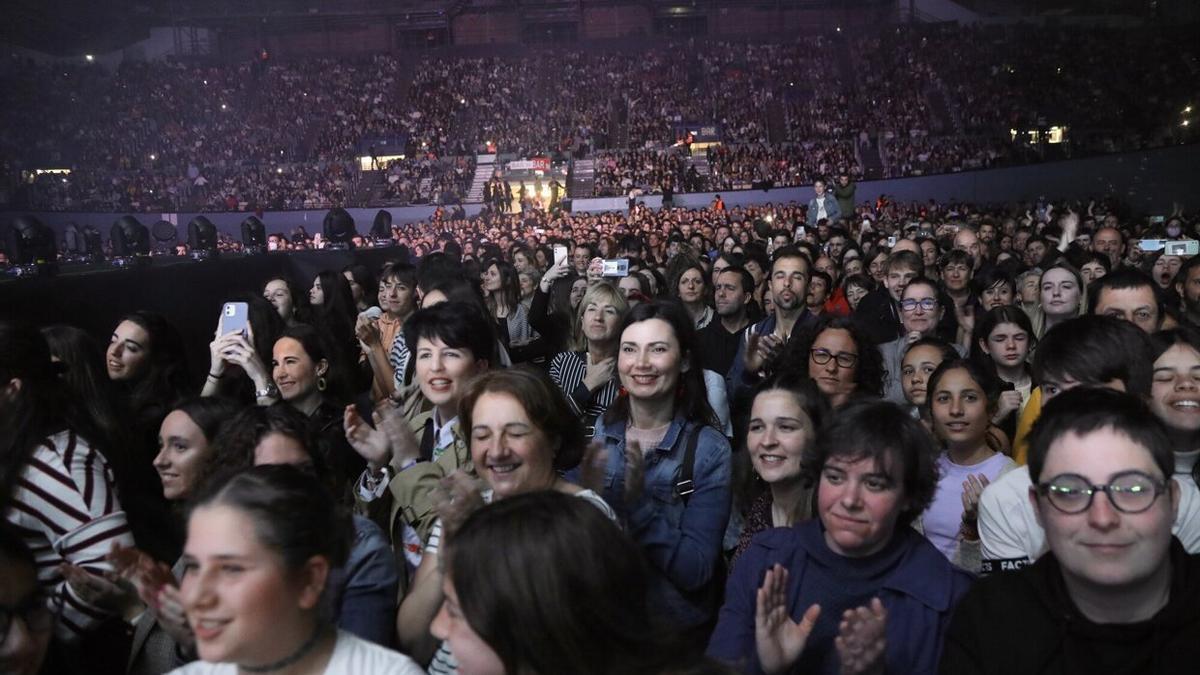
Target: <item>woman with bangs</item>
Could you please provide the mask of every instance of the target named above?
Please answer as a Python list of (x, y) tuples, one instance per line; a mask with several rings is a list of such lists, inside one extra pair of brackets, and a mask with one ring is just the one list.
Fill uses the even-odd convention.
[(816, 518), (785, 528), (768, 529), (754, 539), (731, 574), (719, 620), (707, 653), (748, 673), (935, 673), (951, 610), (967, 589), (971, 576), (957, 569), (910, 525), (928, 507), (937, 486), (936, 449), (928, 432), (899, 406), (878, 400), (849, 403), (820, 435), (802, 464), (804, 475), (815, 487)]
[(587, 469), (602, 469), (602, 475), (584, 476), (584, 484), (596, 486), (619, 513), (651, 565), (651, 606), (664, 626), (685, 633), (685, 641), (698, 644), (707, 638), (719, 599), (722, 539), (730, 513), (730, 447), (706, 398), (705, 380), (695, 352), (696, 340), (691, 318), (678, 302), (661, 300), (640, 304), (626, 315), (619, 333), (617, 371), (623, 392), (597, 423), (593, 441), (604, 449)]
[(594, 427), (596, 419), (602, 415), (617, 397), (619, 384), (615, 376), (618, 330), (629, 308), (626, 298), (608, 282), (602, 282), (589, 288), (576, 314), (575, 329), (575, 351), (559, 352), (551, 362), (549, 372), (551, 378), (567, 398), (572, 410), (585, 427)]

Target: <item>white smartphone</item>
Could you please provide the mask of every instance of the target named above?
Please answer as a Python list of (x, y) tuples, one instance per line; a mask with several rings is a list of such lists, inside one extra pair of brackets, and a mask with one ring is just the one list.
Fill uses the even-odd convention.
[(554, 261), (557, 265), (568, 258), (568, 250), (566, 246), (560, 245), (555, 245), (553, 248)]

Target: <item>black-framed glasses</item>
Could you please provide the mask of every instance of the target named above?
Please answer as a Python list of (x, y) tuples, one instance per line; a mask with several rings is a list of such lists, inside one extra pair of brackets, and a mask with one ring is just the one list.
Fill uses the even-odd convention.
[(927, 298), (920, 300), (908, 298), (900, 301), (899, 305), (903, 311), (913, 311), (918, 307), (926, 311), (934, 311), (939, 305), (938, 300), (933, 298)]
[(1126, 471), (1113, 476), (1108, 485), (1093, 485), (1085, 477), (1075, 474), (1063, 474), (1037, 485), (1037, 492), (1059, 511), (1069, 514), (1083, 513), (1090, 508), (1097, 492), (1105, 492), (1112, 506), (1121, 513), (1132, 514), (1141, 513), (1149, 509), (1166, 488), (1166, 483), (1140, 471)]
[(21, 604), (15, 607), (0, 605), (0, 642), (7, 637), (11, 629), (14, 619), (18, 617), (24, 622), (28, 631), (35, 633), (43, 633), (52, 629), (56, 623), (62, 608), (62, 598), (57, 593), (49, 597), (41, 593), (36, 593), (26, 598)]
[(813, 361), (819, 365), (826, 365), (831, 359), (835, 359), (838, 366), (842, 368), (851, 368), (855, 366), (858, 358), (857, 354), (845, 352), (837, 352), (836, 354), (824, 349), (811, 349), (810, 354)]

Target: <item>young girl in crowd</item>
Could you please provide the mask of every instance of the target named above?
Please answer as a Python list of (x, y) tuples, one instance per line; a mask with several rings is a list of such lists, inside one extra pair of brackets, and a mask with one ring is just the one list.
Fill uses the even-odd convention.
[(929, 417), (929, 409), (926, 404), (927, 398), (927, 386), (929, 378), (943, 361), (960, 358), (952, 345), (937, 337), (926, 337), (913, 342), (906, 351), (902, 361), (901, 373), (903, 394), (913, 416), (921, 420), (926, 427), (932, 430), (932, 421)]
[(992, 309), (981, 317), (977, 323), (972, 341), (972, 360), (997, 376), (1001, 382), (1002, 387), (992, 422), (1010, 438), (1014, 437), (1017, 421), (1035, 386), (1032, 370), (1029, 364), (1029, 356), (1034, 346), (1033, 329), (1027, 314), (1013, 305)]
[(730, 564), (735, 564), (757, 534), (773, 527), (787, 527), (813, 516), (811, 485), (806, 484), (801, 474), (801, 460), (809, 450), (831, 412), (827, 400), (810, 379), (790, 369), (772, 375), (759, 384), (753, 395), (746, 437), (746, 452), (735, 455), (735, 471), (746, 477), (738, 482), (744, 485), (736, 493), (739, 510), (745, 517)]
[(935, 435), (945, 450), (938, 458), (939, 479), (934, 499), (920, 521), (925, 536), (949, 559), (968, 571), (978, 574), (981, 566), (977, 521), (979, 500), (984, 487), (1015, 465), (1012, 460), (998, 451), (1000, 444), (988, 434), (999, 393), (998, 383), (986, 370), (969, 360), (953, 359), (942, 362), (928, 379), (927, 406)]
[(321, 613), (333, 569), (345, 564), (349, 548), (349, 523), (317, 478), (296, 466), (258, 466), (211, 486), (197, 496), (189, 519), (181, 594), (189, 623), (194, 631), (200, 660), (171, 672), (178, 675), (281, 671), (297, 673), (380, 673), (416, 675), (423, 671), (404, 656), (334, 628)]

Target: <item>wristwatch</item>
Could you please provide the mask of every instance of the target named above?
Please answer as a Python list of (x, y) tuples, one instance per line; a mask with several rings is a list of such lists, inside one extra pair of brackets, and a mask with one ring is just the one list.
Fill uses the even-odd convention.
[(277, 398), (279, 394), (279, 390), (273, 381), (269, 381), (264, 389), (255, 389), (255, 394), (256, 398)]

